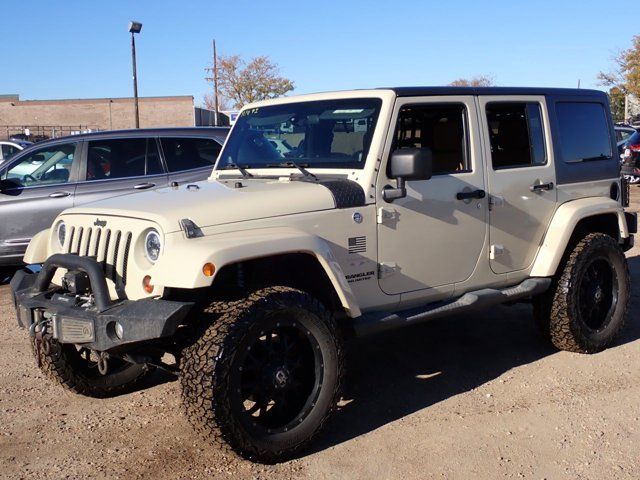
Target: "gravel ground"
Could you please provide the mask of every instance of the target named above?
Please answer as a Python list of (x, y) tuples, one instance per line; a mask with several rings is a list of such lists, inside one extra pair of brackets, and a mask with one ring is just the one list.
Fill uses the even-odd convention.
[[(597, 355), (588, 356), (554, 351), (538, 338), (529, 306), (499, 307), (481, 315), (442, 320), (353, 344), (350, 350), (348, 383), (342, 408), (307, 456), (276, 466), (256, 465), (209, 446), (195, 436), (181, 413), (178, 385), (171, 376), (157, 372), (142, 390), (112, 399), (98, 400), (76, 396), (50, 383), (40, 374), (32, 359), (26, 333), (17, 328), (7, 286), (0, 286), (0, 392), (0, 478), (231, 478), (424, 479), (431, 478), (640, 479), (640, 322), (640, 247), (628, 252), (632, 274), (633, 302), (624, 334), (615, 346)], [(639, 206), (640, 195), (635, 195), (634, 208)]]

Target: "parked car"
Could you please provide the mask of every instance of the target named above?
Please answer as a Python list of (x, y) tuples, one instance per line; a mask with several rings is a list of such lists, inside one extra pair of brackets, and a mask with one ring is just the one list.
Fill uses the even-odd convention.
[(621, 173), (629, 183), (634, 184), (640, 183), (640, 131), (636, 131), (625, 141), (622, 157), (622, 164)]
[(206, 179), (210, 174), (229, 129), (225, 128), (172, 128), (103, 132), (77, 135), (43, 142), (22, 152), (0, 166), (0, 265), (20, 265), (30, 238), (49, 224), (64, 209), (115, 196), (170, 185)]
[(24, 148), (34, 145), (34, 142), (32, 141), (21, 139), (13, 136), (8, 140)]
[(630, 126), (626, 126), (616, 124), (615, 129), (616, 140), (619, 153), (621, 156), (624, 152), (624, 146), (629, 138), (638, 131), (634, 127)]
[[(25, 260), (44, 265), (39, 275), (19, 271), (11, 282), (19, 325), (31, 333), (37, 363), (53, 382), (82, 395), (114, 396), (136, 384), (154, 365), (179, 372), (184, 410), (191, 424), (215, 446), (226, 442), (245, 457), (270, 463), (294, 457), (316, 436), (341, 398), (346, 351), (343, 334), (363, 336), (453, 315), (474, 315), (474, 310), (525, 301), (532, 302), (535, 320), (546, 339), (558, 349), (584, 353), (600, 352), (615, 341), (624, 325), (631, 295), (625, 251), (632, 248), (638, 221), (635, 212), (627, 212), (607, 95), (602, 92), (582, 89), (416, 87), (327, 93), (266, 101), (246, 106), (236, 121), (209, 181), (106, 200), (65, 211), (31, 241)], [(283, 154), (268, 140), (275, 134), (297, 148)], [(294, 119), (295, 131), (283, 125), (283, 119)], [(168, 352), (178, 361), (163, 364)]]
[(0, 141), (0, 164), (4, 163), (7, 160), (12, 157), (25, 148), (17, 143), (9, 141)]

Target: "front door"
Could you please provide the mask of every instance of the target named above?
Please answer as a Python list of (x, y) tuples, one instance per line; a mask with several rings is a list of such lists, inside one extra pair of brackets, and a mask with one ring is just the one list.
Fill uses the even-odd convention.
[(406, 148), (430, 148), (433, 154), (433, 177), (428, 180), (407, 182), (407, 196), (390, 204), (381, 200), (378, 206), (378, 233), (379, 285), (386, 294), (394, 294), (416, 291), (462, 282), (470, 277), (482, 253), (486, 235), (487, 206), (476, 105), (474, 96), (448, 96), (440, 97), (400, 98), (396, 104), (394, 115), (395, 127), (387, 138), (385, 156), (377, 184), (379, 193), (386, 185), (395, 185), (395, 180), (389, 179), (388, 159), (392, 150)]
[(484, 124), (490, 206), (490, 264), (493, 271), (499, 274), (527, 269), (533, 262), (556, 206), (555, 174), (550, 139), (549, 125), (544, 97), (530, 96), (511, 98), (507, 101), (500, 97), (480, 97), (479, 103)]
[(78, 142), (69, 142), (33, 149), (6, 165), (0, 171), (0, 180), (2, 184), (0, 195), (0, 257), (4, 257), (6, 261), (20, 260), (31, 238), (40, 231), (49, 228), (56, 217), (64, 210), (73, 206), (73, 197), (76, 186)]

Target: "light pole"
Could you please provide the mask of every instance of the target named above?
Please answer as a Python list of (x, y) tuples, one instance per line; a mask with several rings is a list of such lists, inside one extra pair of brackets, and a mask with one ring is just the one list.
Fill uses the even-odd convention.
[(132, 63), (133, 67), (133, 78), (134, 98), (135, 120), (135, 127), (138, 128), (140, 127), (139, 120), (139, 107), (138, 102), (137, 79), (136, 59), (135, 40), (135, 34), (140, 33), (142, 28), (142, 23), (134, 21), (130, 21), (129, 24), (129, 31), (131, 34)]

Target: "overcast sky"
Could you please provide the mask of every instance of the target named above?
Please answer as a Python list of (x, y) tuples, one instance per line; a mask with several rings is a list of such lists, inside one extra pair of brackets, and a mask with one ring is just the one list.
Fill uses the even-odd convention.
[(193, 95), (198, 105), (210, 87), (204, 80), (204, 68), (211, 63), (211, 40), (216, 37), (219, 54), (238, 54), (246, 58), (267, 54), (296, 85), (295, 93), (400, 85), (444, 85), (457, 78), (480, 74), (491, 75), (498, 85), (575, 87), (580, 79), (582, 87), (597, 87), (596, 74), (611, 66), (611, 56), (619, 49), (629, 47), (632, 35), (640, 33), (636, 0), (606, 1), (414, 1), (286, 0), (181, 1), (155, 0), (64, 1), (0, 0), (2, 19), (0, 50), (3, 66), (0, 76), (0, 93), (19, 93), (22, 99), (37, 99), (132, 96), (130, 41), (126, 26), (131, 18), (143, 22), (143, 31), (137, 38), (139, 95)]

